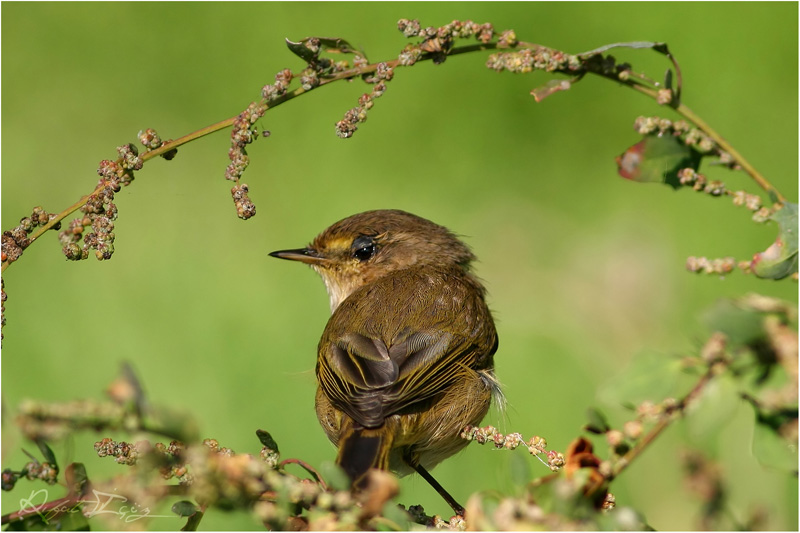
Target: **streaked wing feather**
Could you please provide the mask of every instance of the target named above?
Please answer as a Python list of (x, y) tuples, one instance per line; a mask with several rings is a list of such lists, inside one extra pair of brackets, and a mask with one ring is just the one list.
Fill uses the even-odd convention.
[[(317, 372), (320, 386), (335, 406), (365, 427), (379, 427), (385, 418), (433, 397), (453, 383), (464, 370), (484, 363), (496, 348), (496, 336), (488, 310), (480, 311), (488, 317), (488, 322), (474, 322), (463, 317), (474, 317), (476, 306), (485, 306), (484, 302), (472, 294), (466, 285), (452, 284), (455, 279), (448, 274), (437, 277), (421, 271), (400, 274), (370, 287), (369, 298), (350, 296), (335, 312), (339, 315), (335, 328), (328, 327), (321, 342)], [(439, 297), (430, 300), (404, 299), (395, 286), (402, 283), (422, 283), (430, 286), (432, 291), (442, 291)], [(415, 324), (421, 316), (424, 329)], [(483, 346), (481, 341), (493, 341), (493, 345)], [(487, 333), (495, 337), (494, 341), (485, 337)]]
[(390, 384), (396, 380), (398, 375), (398, 368), (396, 363), (390, 359), (389, 351), (383, 341), (377, 339), (373, 339), (357, 333), (349, 332), (341, 337), (331, 346), (330, 359), (334, 368), (351, 383), (358, 387), (367, 388), (376, 388)]

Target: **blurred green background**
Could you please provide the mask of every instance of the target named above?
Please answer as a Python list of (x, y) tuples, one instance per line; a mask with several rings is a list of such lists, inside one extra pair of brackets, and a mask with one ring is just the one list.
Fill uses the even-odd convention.
[[(337, 139), (333, 126), (369, 87), (360, 81), (335, 83), (268, 112), (260, 125), (273, 134), (247, 148), (253, 162), (244, 177), (259, 214), (247, 223), (237, 219), (224, 174), (230, 137), (225, 131), (184, 146), (173, 161), (152, 160), (117, 197), (116, 252), (111, 261), (66, 262), (54, 234), (46, 235), (4, 274), (8, 296), (2, 358), (2, 467), (19, 468), (26, 460), (13, 416), (23, 397), (51, 401), (101, 397), (124, 359), (135, 366), (151, 401), (192, 411), (203, 433), (238, 452), (258, 453), (257, 427), (271, 431), (285, 457), (299, 457), (316, 466), (336, 456), (313, 414), (315, 348), (330, 311), (323, 285), (310, 269), (268, 258), (268, 251), (304, 245), (328, 225), (357, 211), (400, 207), (460, 232), (479, 258), (477, 272), (487, 283), (500, 337), (497, 371), (510, 403), (505, 417), (493, 411), (486, 421), (505, 431), (544, 436), (552, 448), (562, 451), (580, 432), (587, 406), (603, 406), (620, 425), (625, 414), (602, 403), (599, 391), (640, 354), (675, 355), (695, 349), (707, 335), (697, 317), (716, 300), (753, 291), (797, 301), (796, 283), (763, 281), (736, 273), (726, 278), (690, 275), (683, 268), (687, 255), (747, 259), (773, 242), (776, 228), (752, 224), (746, 210), (696, 192), (627, 182), (617, 176), (613, 158), (639, 139), (631, 127), (638, 114), (674, 116), (637, 92), (591, 77), (537, 105), (528, 92), (552, 78), (545, 74), (499, 74), (484, 68), (487, 53), (473, 53), (399, 70), (352, 139)], [(282, 68), (300, 71), (304, 64), (286, 49), (283, 38), (342, 37), (363, 50), (371, 61), (393, 59), (407, 41), (395, 28), (398, 18), (417, 18), (426, 26), (464, 18), (515, 29), (519, 38), (576, 53), (617, 41), (667, 41), (683, 70), (684, 102), (727, 138), (790, 200), (797, 201), (798, 150), (798, 9), (796, 3), (2, 3), (2, 228), (10, 229), (37, 204), (56, 213), (93, 189), (99, 160), (116, 158), (115, 146), (135, 141), (138, 130), (153, 126), (164, 138), (174, 138), (239, 113)], [(719, 433), (699, 440), (683, 422), (675, 425), (611, 487), (619, 504), (641, 510), (655, 529), (692, 529), (701, 511), (694, 495), (684, 488), (678, 457), (691, 444), (720, 459), (735, 516), (742, 521), (757, 508), (769, 509), (767, 528), (797, 529), (797, 481), (758, 466), (749, 448), (753, 411), (731, 396), (732, 422)], [(462, 502), (477, 489), (513, 493), (510, 453), (473, 445), (435, 470), (436, 477)], [(124, 468), (96, 458), (90, 444), (104, 435), (125, 441), (122, 435), (86, 434), (53, 446), (62, 463), (84, 461), (90, 476), (109, 476)], [(419, 477), (404, 478), (400, 500), (449, 517), (449, 508)], [(660, 79), (669, 63), (653, 51), (621, 50), (613, 55)], [(211, 511), (200, 529), (262, 529), (246, 515)], [(758, 192), (744, 174), (705, 167), (707, 174), (732, 188)], [(15, 509), (24, 492), (37, 486), (23, 480), (12, 494), (2, 494), (3, 514)], [(182, 521), (164, 518), (151, 521), (151, 529), (178, 529)], [(547, 470), (532, 462), (534, 475)]]

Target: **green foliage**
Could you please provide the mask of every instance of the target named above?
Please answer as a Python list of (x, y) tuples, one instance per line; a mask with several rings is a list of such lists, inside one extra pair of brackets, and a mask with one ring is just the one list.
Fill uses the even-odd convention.
[(752, 447), (752, 453), (764, 467), (781, 469), (797, 476), (798, 468), (798, 460), (797, 447), (789, 442), (779, 432), (779, 428), (792, 419), (796, 420), (797, 410), (792, 414), (787, 413), (780, 422), (766, 419), (762, 415), (756, 414), (756, 423), (753, 436)]
[(327, 482), (330, 487), (337, 490), (346, 490), (350, 485), (350, 481), (345, 472), (337, 465), (332, 461), (325, 461), (320, 464), (320, 473)]
[(40, 439), (35, 441), (45, 461), (51, 465), (58, 471), (58, 467), (55, 455), (52, 450), (47, 443), (43, 440)]
[[(223, 434), (235, 448), (249, 449), (253, 427), (268, 427), (285, 449), (315, 465), (335, 455), (313, 417), (313, 355), (327, 311), (322, 291), (302, 272), (285, 277), (265, 261), (265, 251), (309, 239), (323, 224), (371, 207), (398, 207), (432, 216), (465, 235), (482, 260), (478, 274), (489, 282), (493, 308), (500, 316), (499, 374), (512, 406), (507, 424), (544, 434), (560, 449), (573, 438), (598, 385), (620, 372), (643, 345), (652, 355), (617, 383), (631, 398), (613, 390), (603, 395), (616, 404), (683, 392), (689, 378), (669, 353), (687, 353), (698, 312), (719, 298), (755, 291), (796, 302), (796, 288), (743, 276), (697, 279), (679, 272), (683, 257), (701, 251), (748, 258), (772, 239), (760, 226), (740, 224), (742, 215), (680, 190), (669, 196), (615, 182), (605, 161), (631, 142), (630, 116), (652, 112), (653, 104), (598, 80), (587, 80), (537, 106), (525, 95), (534, 81), (482, 71), (484, 58), (465, 54), (436, 67), (430, 63), (399, 72), (368, 122), (347, 144), (333, 137), (332, 126), (366, 89), (359, 80), (311, 96), (267, 116), (259, 126), (273, 134), (250, 149), (251, 167), (246, 175), (261, 209), (247, 225), (232, 219), (223, 174), (229, 142), (222, 134), (185, 147), (173, 162), (153, 161), (119, 197), (118, 252), (110, 264), (67, 264), (58, 253), (55, 235), (46, 234), (5, 277), (9, 326), (4, 329), (3, 396), (12, 417), (24, 396), (56, 401), (95, 395), (95, 385), (106, 382), (121, 358), (135, 359), (156, 403), (196, 413), (199, 426), (185, 431), (186, 416), (179, 413), (155, 426), (179, 428), (181, 435)], [(434, 26), (462, 16), (449, 5), (369, 5), (262, 5), (92, 4), (68, 5), (3, 4), (4, 92), (3, 148), (3, 227), (11, 228), (37, 204), (60, 210), (93, 187), (97, 159), (114, 156), (113, 146), (132, 141), (140, 120), (173, 138), (244, 108), (280, 68), (303, 69), (303, 59), (287, 55), (280, 38), (340, 34), (375, 58), (392, 58), (406, 42), (393, 28), (395, 19), (413, 15)], [(691, 79), (685, 100), (708, 118), (791, 200), (797, 197), (796, 5), (688, 5), (570, 5), (474, 3), (465, 15), (568, 50), (586, 50), (602, 43), (656, 36), (670, 43)], [(647, 523), (626, 505), (643, 511), (659, 530), (697, 527), (693, 513), (698, 504), (675, 473), (674, 457), (665, 453), (614, 481), (622, 507), (598, 519), (601, 528), (639, 529)], [(721, 444), (736, 451), (736, 463), (725, 468), (730, 486), (748, 489), (729, 498), (734, 510), (770, 505), (770, 528), (796, 529), (796, 501), (784, 497), (784, 477), (753, 468), (739, 438)], [(504, 456), (473, 447), (436, 470), (437, 477), (462, 500), (478, 489), (506, 491), (523, 480), (498, 473)], [(778, 430), (792, 417), (754, 397), (757, 457), (790, 468)], [(793, 224), (786, 208), (773, 214), (783, 247), (766, 257), (757, 273), (776, 278), (796, 271), (796, 205)], [(767, 337), (751, 319), (760, 313), (734, 306), (732, 322), (719, 318), (733, 345)], [(76, 434), (73, 454), (90, 464), (94, 479), (119, 475), (120, 464), (95, 465), (90, 435)], [(210, 512), (201, 523), (210, 529), (251, 529), (258, 526), (247, 513)], [(447, 509), (418, 479), (405, 479), (400, 501)], [(4, 461), (17, 466), (26, 461), (17, 429), (3, 425)], [(698, 402), (698, 420), (708, 419), (732, 391), (727, 384)], [(774, 361), (759, 359), (754, 375), (781, 374)], [(663, 72), (663, 64), (635, 55), (647, 72)], [(686, 443), (673, 434), (663, 435), (669, 453)], [(18, 506), (18, 494), (3, 494), (4, 511)], [(76, 512), (58, 527), (83, 529)], [(259, 19), (256, 39), (241, 23)], [(114, 27), (114, 45), (97, 29)], [(732, 57), (746, 69), (723, 69)], [(770, 97), (751, 104), (768, 86)], [(34, 517), (16, 523), (37, 528)], [(56, 173), (41, 161), (58, 161)], [(740, 178), (717, 167), (726, 180)], [(51, 442), (60, 458), (65, 445)], [(597, 429), (615, 425), (611, 415)], [(733, 351), (745, 363), (753, 356)], [(753, 39), (741, 40), (743, 26)]]
[(677, 396), (681, 389), (681, 385), (686, 383), (681, 381), (683, 366), (680, 358), (674, 357), (662, 353), (646, 352), (637, 355), (628, 367), (613, 378), (599, 392), (600, 397), (607, 405), (628, 406), (633, 406), (646, 401), (657, 402), (665, 398)]
[(591, 433), (602, 434), (606, 432), (612, 428), (608, 423), (605, 415), (597, 409), (593, 408), (588, 408), (587, 413), (588, 423), (583, 428)]
[(255, 431), (258, 438), (262, 445), (276, 452), (279, 452), (278, 445), (270, 433), (264, 430), (260, 430)]
[(782, 279), (798, 272), (798, 205), (794, 203), (786, 203), (782, 208), (771, 215), (770, 219), (778, 224), (779, 234), (774, 243), (765, 251), (755, 255), (753, 263), (753, 270), (758, 277), (773, 279)]
[(685, 168), (698, 169), (702, 155), (673, 136), (666, 136), (648, 135), (641, 141), (628, 149), (618, 160), (620, 176), (626, 179), (639, 182), (651, 182), (664, 183), (676, 189), (681, 186), (678, 176), (678, 171)]
[(193, 503), (186, 500), (182, 500), (172, 505), (171, 511), (181, 517), (189, 517), (195, 514), (198, 510), (197, 506)]

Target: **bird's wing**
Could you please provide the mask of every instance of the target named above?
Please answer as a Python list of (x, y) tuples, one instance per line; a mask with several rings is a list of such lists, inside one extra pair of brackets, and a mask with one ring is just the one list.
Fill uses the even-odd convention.
[[(334, 321), (337, 327), (329, 325), (321, 342), (317, 373), (322, 389), (335, 405), (364, 427), (377, 427), (387, 417), (433, 397), (458, 378), (459, 374), (496, 349), (496, 335), (487, 310), (488, 323), (477, 328), (463, 317), (475, 310), (456, 307), (464, 304), (464, 298), (435, 298), (433, 303), (427, 302), (428, 312), (421, 315), (412, 308), (420, 303), (407, 302), (405, 306), (375, 298), (365, 300), (362, 306), (372, 306), (377, 309), (360, 309), (357, 314), (362, 320), (349, 320), (346, 316)], [(477, 337), (484, 327), (490, 327), (490, 337), (482, 342)], [(481, 299), (477, 304), (486, 307)], [(346, 306), (340, 311), (348, 313)]]

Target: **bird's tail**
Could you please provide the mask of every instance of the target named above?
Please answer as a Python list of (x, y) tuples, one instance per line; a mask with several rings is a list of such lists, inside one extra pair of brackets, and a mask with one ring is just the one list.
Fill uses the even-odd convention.
[(336, 463), (340, 465), (352, 481), (353, 487), (362, 488), (365, 481), (367, 472), (372, 468), (384, 470), (389, 470), (389, 453), (392, 447), (393, 434), (384, 427), (371, 429), (363, 428), (345, 428), (339, 442), (339, 448)]

